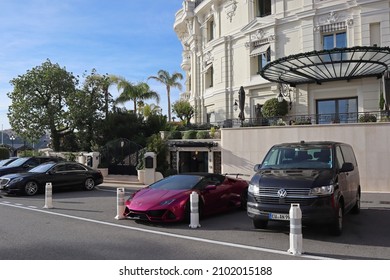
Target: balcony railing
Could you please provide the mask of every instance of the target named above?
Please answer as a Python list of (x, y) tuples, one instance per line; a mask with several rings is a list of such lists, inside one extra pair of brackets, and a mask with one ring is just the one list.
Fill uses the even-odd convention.
[(318, 114), (296, 115), (292, 115), (268, 118), (247, 118), (243, 121), (236, 119), (229, 119), (215, 123), (214, 125), (227, 128), (230, 127), (238, 127), (243, 126), (247, 127), (262, 126), (273, 126), (296, 125), (306, 125), (329, 124), (354, 123), (371, 122), (390, 122), (390, 111), (372, 111), (370, 112), (340, 113), (338, 114)]

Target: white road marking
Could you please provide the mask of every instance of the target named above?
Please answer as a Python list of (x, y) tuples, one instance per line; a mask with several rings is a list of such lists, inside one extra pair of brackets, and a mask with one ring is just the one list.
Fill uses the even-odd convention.
[[(251, 246), (220, 241), (202, 238), (188, 236), (158, 231), (139, 228), (135, 227), (116, 224), (97, 220), (69, 215), (60, 213), (52, 212), (45, 210), (29, 208), (28, 207), (1, 201), (0, 204), (5, 206), (19, 208), (31, 211), (39, 212), (51, 215), (59, 216), (82, 221), (105, 225), (115, 227), (136, 231), (177, 238), (207, 243), (224, 246), (257, 251), (270, 253), (275, 254), (293, 256), (286, 251), (283, 251), (265, 248)], [(332, 258), (321, 257), (319, 256), (301, 254), (299, 257), (310, 259), (323, 260), (332, 260)]]

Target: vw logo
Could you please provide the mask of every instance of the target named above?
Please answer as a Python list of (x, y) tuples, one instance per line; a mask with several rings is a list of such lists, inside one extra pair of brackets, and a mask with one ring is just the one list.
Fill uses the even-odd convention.
[(278, 197), (281, 198), (285, 198), (287, 195), (287, 191), (284, 189), (279, 189), (277, 192)]

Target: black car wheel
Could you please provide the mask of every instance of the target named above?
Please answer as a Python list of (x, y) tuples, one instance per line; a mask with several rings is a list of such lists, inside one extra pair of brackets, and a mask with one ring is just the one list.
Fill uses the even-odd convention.
[(266, 229), (268, 224), (268, 220), (253, 220), (253, 224), (254, 228), (259, 229)]
[(38, 192), (39, 188), (37, 183), (33, 181), (31, 181), (26, 183), (24, 189), (24, 193), (29, 196), (33, 196), (34, 195)]
[(354, 206), (351, 211), (351, 213), (356, 214), (360, 213), (361, 203), (361, 197), (360, 190), (358, 190), (356, 196), (356, 202)]
[(91, 178), (87, 178), (85, 181), (84, 185), (84, 189), (89, 191), (94, 189), (95, 187), (95, 183), (93, 179)]
[(343, 228), (343, 215), (344, 213), (342, 204), (339, 202), (337, 205), (336, 211), (337, 215), (335, 218), (334, 222), (331, 224), (330, 229), (332, 234), (336, 236), (340, 236), (342, 234)]

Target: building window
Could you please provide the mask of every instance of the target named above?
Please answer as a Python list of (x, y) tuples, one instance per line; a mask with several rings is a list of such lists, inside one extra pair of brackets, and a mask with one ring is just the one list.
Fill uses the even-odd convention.
[(373, 46), (381, 46), (381, 36), (380, 27), (380, 23), (370, 23), (370, 45)]
[(339, 33), (325, 34), (323, 36), (323, 49), (325, 50), (329, 50), (335, 48), (343, 48), (347, 47), (347, 41), (346, 32), (337, 32)]
[(322, 100), (318, 100), (316, 105), (317, 109), (317, 124), (336, 123), (356, 123), (358, 115), (357, 112), (357, 97), (353, 98), (335, 99)]
[(212, 17), (207, 23), (207, 41), (209, 42), (214, 39), (214, 20)]
[(259, 17), (263, 17), (271, 15), (271, 0), (257, 0), (256, 2), (256, 6), (257, 16)]
[[(345, 32), (340, 32), (328, 34), (323, 35), (323, 49), (326, 50), (330, 50), (336, 48), (346, 48), (347, 46), (346, 32), (344, 31)], [(327, 56), (323, 58), (325, 62), (326, 61), (330, 61), (330, 60), (334, 61), (338, 61), (345, 60), (346, 58), (345, 54), (338, 53), (336, 54), (331, 54), (330, 57)]]
[(270, 49), (269, 46), (265, 52), (260, 54), (257, 58), (258, 58), (258, 74), (270, 61)]
[(271, 61), (271, 56), (270, 45), (269, 43), (263, 44), (258, 44), (254, 43), (254, 47), (250, 53), (251, 61), (250, 69), (251, 75), (259, 74), (262, 69)]
[(207, 69), (206, 73), (205, 74), (205, 84), (206, 88), (208, 88), (213, 87), (213, 83), (214, 75), (213, 67), (211, 64)]

